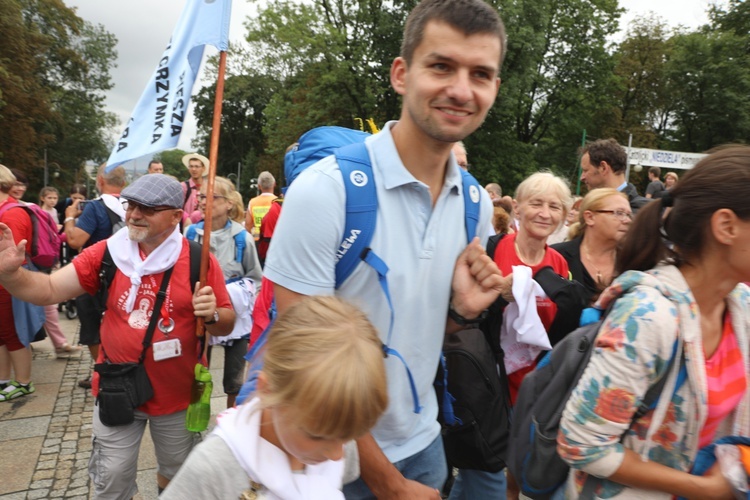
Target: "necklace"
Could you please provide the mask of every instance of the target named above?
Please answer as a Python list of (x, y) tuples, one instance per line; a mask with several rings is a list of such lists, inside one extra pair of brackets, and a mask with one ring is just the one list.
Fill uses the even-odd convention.
[(604, 275), (598, 267), (592, 258), (587, 248), (586, 249), (582, 243), (580, 247), (585, 258), (588, 260), (589, 264), (593, 267), (596, 272), (596, 281), (600, 286), (605, 287), (612, 281), (611, 273), (605, 282)]

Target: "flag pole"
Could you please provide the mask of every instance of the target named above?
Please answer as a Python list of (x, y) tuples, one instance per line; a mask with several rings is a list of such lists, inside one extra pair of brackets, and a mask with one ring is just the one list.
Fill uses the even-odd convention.
[[(206, 190), (206, 206), (204, 216), (204, 231), (201, 255), (200, 276), (200, 287), (204, 286), (206, 280), (210, 249), (210, 241), (214, 185), (216, 174), (220, 130), (226, 65), (226, 51), (221, 51), (220, 56), (215, 97), (211, 138), (209, 158), (209, 166)], [(198, 318), (196, 325), (196, 336), (203, 337), (205, 329), (203, 318)]]

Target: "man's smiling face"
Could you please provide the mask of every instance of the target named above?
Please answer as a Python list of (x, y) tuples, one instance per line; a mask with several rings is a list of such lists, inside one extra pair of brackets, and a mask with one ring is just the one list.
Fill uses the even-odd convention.
[(501, 46), (500, 40), (496, 35), (483, 33), (468, 36), (448, 24), (437, 21), (430, 21), (425, 28), (421, 43), (416, 48), (408, 65), (403, 58), (397, 58), (392, 68), (392, 82), (395, 90), (404, 97), (401, 123), (406, 122), (431, 139), (443, 142), (454, 142), (464, 139), (481, 125), (498, 92), (500, 81), (498, 76)]

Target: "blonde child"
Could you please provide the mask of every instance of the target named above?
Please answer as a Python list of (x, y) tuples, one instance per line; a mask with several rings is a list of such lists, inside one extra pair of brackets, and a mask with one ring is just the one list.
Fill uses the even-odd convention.
[(376, 331), (361, 311), (337, 298), (331, 297), (308, 297), (296, 304), (277, 320), (269, 334), (264, 352), (264, 364), (259, 376), (256, 396), (239, 407), (229, 409), (218, 416), (216, 429), (192, 453), (162, 495), (162, 500), (190, 498), (213, 499), (237, 498), (292, 499), (329, 499), (344, 498), (340, 490), (343, 484), (356, 478), (358, 472), (356, 458), (350, 458), (349, 444), (345, 458), (344, 444), (364, 435), (376, 422), (387, 406), (387, 393), (383, 354)]

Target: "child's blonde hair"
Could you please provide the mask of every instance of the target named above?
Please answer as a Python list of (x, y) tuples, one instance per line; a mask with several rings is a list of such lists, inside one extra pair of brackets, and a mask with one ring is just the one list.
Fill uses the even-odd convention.
[(317, 296), (305, 298), (280, 315), (268, 335), (262, 370), (267, 382), (267, 390), (260, 394), (263, 407), (292, 407), (298, 423), (309, 434), (326, 439), (352, 440), (361, 436), (374, 426), (388, 404), (387, 388), (382, 345), (374, 327), (360, 310), (338, 298)]

